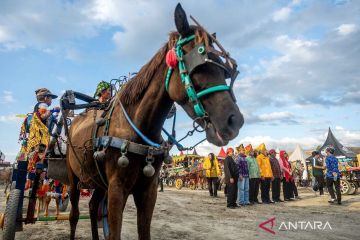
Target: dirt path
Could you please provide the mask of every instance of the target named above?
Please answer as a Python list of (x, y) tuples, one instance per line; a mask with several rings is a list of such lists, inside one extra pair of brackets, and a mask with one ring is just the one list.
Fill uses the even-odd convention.
[[(206, 191), (200, 191), (165, 189), (165, 193), (159, 193), (152, 223), (152, 238), (165, 240), (174, 239), (235, 239), (335, 239), (359, 239), (360, 233), (359, 223), (360, 219), (360, 195), (344, 196), (343, 206), (329, 205), (326, 197), (315, 197), (313, 193), (306, 189), (301, 189), (300, 193), (303, 199), (291, 202), (267, 205), (259, 205), (244, 207), (238, 209), (230, 210), (225, 207), (225, 199), (222, 193), (219, 198), (210, 198)], [(69, 239), (69, 222), (50, 222), (48, 223), (39, 223), (24, 226), (24, 231), (16, 234), (16, 239), (23, 240), (43, 239), (50, 240)], [(136, 222), (136, 209), (131, 196), (125, 209), (122, 239), (137, 239)], [(80, 220), (77, 229), (77, 239), (91, 239), (90, 220)], [(274, 235), (260, 228), (258, 224), (275, 217)], [(314, 221), (321, 221), (324, 225), (327, 221), (332, 229), (327, 226), (325, 230), (311, 229), (308, 220), (314, 227)], [(299, 221), (305, 221), (305, 223), (298, 223), (298, 229), (286, 230), (283, 224), (281, 230), (278, 229), (283, 221), (287, 225), (289, 221), (294, 224)], [(88, 199), (82, 199), (80, 208), (84, 214), (87, 214), (87, 207)], [(0, 197), (0, 211), (4, 212), (5, 204), (4, 196), (1, 190)], [(270, 224), (265, 225), (270, 228)]]

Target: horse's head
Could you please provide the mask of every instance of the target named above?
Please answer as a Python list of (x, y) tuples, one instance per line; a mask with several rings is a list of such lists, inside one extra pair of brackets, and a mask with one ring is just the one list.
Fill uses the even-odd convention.
[[(205, 129), (207, 140), (212, 143), (218, 146), (226, 145), (231, 140), (237, 136), (244, 122), (243, 116), (240, 112), (232, 91), (232, 86), (238, 72), (235, 60), (231, 59), (226, 51), (218, 51), (212, 46), (217, 42), (215, 38), (209, 34), (200, 26), (189, 26), (186, 15), (180, 4), (178, 4), (175, 10), (175, 23), (178, 31), (177, 38), (170, 39), (169, 43), (174, 49), (176, 57), (179, 61), (175, 70), (171, 77), (167, 78), (166, 85), (170, 98), (183, 107), (187, 114)], [(231, 85), (227, 86), (226, 79), (231, 78)], [(225, 64), (222, 60), (221, 57), (226, 59)], [(167, 60), (172, 57), (170, 55)]]

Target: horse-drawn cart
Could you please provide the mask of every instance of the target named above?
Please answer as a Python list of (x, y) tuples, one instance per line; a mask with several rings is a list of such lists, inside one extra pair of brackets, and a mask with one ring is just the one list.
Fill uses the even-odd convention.
[(341, 173), (342, 177), (340, 180), (340, 185), (341, 193), (344, 194), (350, 195), (352, 194), (356, 194), (358, 189), (360, 186), (360, 168), (359, 166), (355, 166), (355, 161), (351, 160), (353, 159), (348, 160), (344, 159), (346, 160), (341, 159), (339, 162), (339, 169)]
[(168, 169), (168, 176), (166, 181), (169, 186), (174, 186), (179, 190), (184, 187), (194, 190), (198, 188), (204, 189), (206, 188), (205, 184), (206, 184), (204, 171), (202, 165), (203, 157), (196, 155), (183, 155), (181, 156), (173, 157), (174, 167)]

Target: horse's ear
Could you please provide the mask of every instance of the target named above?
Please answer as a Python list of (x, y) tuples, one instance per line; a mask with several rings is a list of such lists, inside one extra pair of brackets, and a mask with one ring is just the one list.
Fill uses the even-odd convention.
[(175, 9), (174, 15), (175, 21), (175, 23), (177, 30), (182, 37), (186, 37), (186, 36), (190, 35), (191, 31), (187, 18), (186, 14), (182, 7), (180, 3), (178, 3)]
[(216, 40), (216, 32), (215, 32), (211, 34)]

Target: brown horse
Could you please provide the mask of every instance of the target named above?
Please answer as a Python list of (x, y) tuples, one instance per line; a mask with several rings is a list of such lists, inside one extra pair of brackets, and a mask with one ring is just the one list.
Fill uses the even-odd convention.
[[(72, 207), (70, 215), (71, 239), (75, 239), (75, 233), (79, 215), (79, 194), (78, 185), (79, 181), (96, 189), (89, 203), (93, 239), (98, 239), (97, 220), (97, 211), (100, 202), (107, 193), (108, 209), (109, 239), (121, 239), (121, 233), (123, 212), (128, 196), (132, 193), (137, 209), (137, 226), (139, 239), (150, 239), (150, 227), (157, 194), (159, 172), (164, 156), (156, 156), (153, 165), (156, 173), (150, 177), (146, 177), (143, 172), (146, 156), (130, 152), (126, 155), (130, 161), (128, 167), (119, 167), (117, 163), (120, 153), (119, 149), (112, 147), (107, 148), (104, 161), (99, 161), (99, 168), (107, 185), (103, 184), (96, 166), (92, 147), (95, 128), (95, 120), (99, 118), (101, 111), (89, 110), (74, 119), (69, 132), (70, 145), (67, 149), (67, 164), (71, 190), (70, 194)], [(176, 68), (170, 79), (168, 91), (166, 91), (165, 82), (168, 67), (165, 62), (165, 57), (168, 51), (173, 48), (178, 39), (195, 34), (196, 38), (188, 42), (182, 48), (185, 54), (190, 52), (198, 43), (212, 45), (209, 35), (200, 27), (189, 26), (186, 15), (179, 3), (175, 10), (175, 22), (178, 32), (171, 33), (169, 42), (157, 52), (155, 56), (145, 65), (141, 69), (135, 78), (129, 81), (121, 91), (116, 95), (113, 103), (114, 107), (109, 128), (109, 136), (125, 139), (135, 143), (146, 144), (129, 124), (120, 105), (122, 103), (130, 118), (141, 131), (145, 135), (154, 142), (162, 143), (161, 130), (164, 123), (174, 101), (180, 105), (192, 119), (196, 118), (193, 104), (188, 97), (180, 77), (180, 72)], [(238, 107), (229, 91), (218, 91), (202, 97), (201, 101), (207, 113), (206, 127), (206, 135), (208, 141), (219, 146), (225, 145), (232, 139), (236, 137), (244, 121)], [(194, 70), (191, 76), (196, 92), (213, 86), (226, 84), (224, 69), (218, 64), (205, 63)], [(209, 53), (209, 57), (216, 62), (221, 61), (217, 55)], [(101, 126), (98, 132), (98, 136), (103, 136), (105, 126)]]
[(6, 195), (8, 187), (11, 183), (12, 171), (12, 167), (3, 167), (5, 168), (0, 168), (0, 183), (4, 182), (3, 183), (5, 184), (5, 188), (4, 192)]

